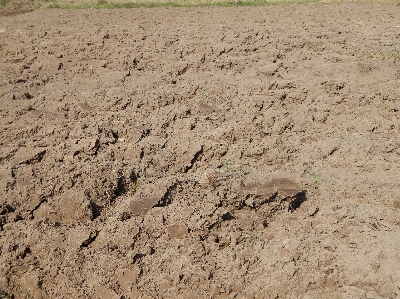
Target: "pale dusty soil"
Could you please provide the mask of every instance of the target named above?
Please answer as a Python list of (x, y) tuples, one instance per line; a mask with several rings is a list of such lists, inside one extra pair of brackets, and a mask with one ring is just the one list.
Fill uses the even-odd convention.
[(75, 11), (61, 10), (36, 11), (0, 18), (0, 175), (0, 285), (4, 295), (18, 298), (400, 298), (400, 138), (400, 5), (351, 4), (331, 5), (316, 4), (272, 7), (104, 10)]

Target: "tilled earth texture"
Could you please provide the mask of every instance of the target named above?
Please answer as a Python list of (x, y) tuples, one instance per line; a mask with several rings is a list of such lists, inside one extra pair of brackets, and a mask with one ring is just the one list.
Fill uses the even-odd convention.
[(304, 4), (270, 7), (120, 9), (116, 10), (39, 10), (0, 18), (0, 175), (0, 282), (2, 297), (11, 298), (299, 298), (400, 298), (400, 128), (399, 111), (400, 87), (400, 6), (393, 4)]

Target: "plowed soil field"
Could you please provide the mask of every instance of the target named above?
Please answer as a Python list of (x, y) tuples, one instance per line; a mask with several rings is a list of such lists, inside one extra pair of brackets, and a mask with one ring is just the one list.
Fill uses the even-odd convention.
[(82, 10), (38, 10), (0, 17), (0, 292), (4, 298), (258, 298), (400, 298), (400, 113), (400, 6), (395, 4), (296, 4), (283, 6)]

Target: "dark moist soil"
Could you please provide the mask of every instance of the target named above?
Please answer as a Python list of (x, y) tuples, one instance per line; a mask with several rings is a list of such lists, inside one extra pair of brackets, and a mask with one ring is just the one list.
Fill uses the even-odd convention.
[(3, 297), (22, 298), (335, 298), (400, 298), (400, 219), (400, 141), (399, 137), (400, 63), (400, 7), (396, 5), (360, 4), (322, 5), (324, 4), (257, 7), (106, 10), (41, 10), (0, 18), (0, 286)]

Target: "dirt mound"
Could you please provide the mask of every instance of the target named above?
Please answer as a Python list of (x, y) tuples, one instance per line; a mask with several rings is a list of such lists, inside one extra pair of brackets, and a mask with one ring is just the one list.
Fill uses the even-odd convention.
[(399, 136), (400, 56), (399, 5), (318, 5), (265, 7), (105, 10), (57, 10), (41, 11), (0, 19), (0, 185), (0, 294), (21, 298), (326, 298), (400, 298), (400, 280), (398, 246), (400, 239)]
[(11, 0), (5, 8), (1, 9), (0, 10), (0, 16), (8, 16), (21, 14), (35, 10), (35, 6), (34, 2), (30, 1), (22, 0)]

